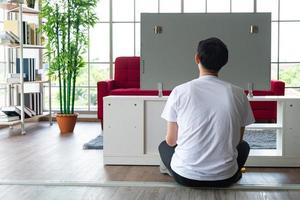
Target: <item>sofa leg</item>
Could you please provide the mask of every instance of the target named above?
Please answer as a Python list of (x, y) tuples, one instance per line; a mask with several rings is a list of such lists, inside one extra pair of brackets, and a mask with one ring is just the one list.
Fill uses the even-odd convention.
[(99, 119), (101, 125), (101, 129), (103, 132), (103, 119)]

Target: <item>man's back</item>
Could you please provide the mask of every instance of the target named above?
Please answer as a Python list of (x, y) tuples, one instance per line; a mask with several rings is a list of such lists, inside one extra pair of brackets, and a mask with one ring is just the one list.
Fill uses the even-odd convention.
[(166, 140), (161, 142), (158, 149), (163, 163), (172, 174), (176, 182), (183, 185), (197, 187), (206, 186), (228, 186), (238, 181), (241, 177), (240, 170), (245, 163), (249, 154), (250, 148), (249, 144), (243, 140), (244, 127), (254, 122), (253, 114), (249, 103), (242, 89), (218, 79), (218, 74), (222, 67), (225, 66), (228, 60), (228, 50), (226, 46), (220, 39), (212, 37), (198, 42), (197, 52), (194, 58), (199, 70), (199, 78), (178, 86), (173, 90), (168, 99), (163, 112), (161, 116), (167, 121), (167, 129)]
[(165, 109), (174, 109), (176, 116), (167, 116), (173, 112), (163, 112), (162, 117), (170, 120), (174, 119), (178, 125), (178, 133), (177, 146), (171, 162), (172, 169), (178, 174), (187, 178), (197, 180), (220, 180), (228, 178), (234, 175), (238, 168), (236, 160), (237, 156), (237, 152), (236, 148), (240, 140), (240, 129), (246, 122), (248, 117), (245, 112), (249, 109), (244, 105), (248, 106), (246, 97), (242, 89), (221, 80), (214, 76), (206, 75), (176, 87), (170, 96), (168, 102)]

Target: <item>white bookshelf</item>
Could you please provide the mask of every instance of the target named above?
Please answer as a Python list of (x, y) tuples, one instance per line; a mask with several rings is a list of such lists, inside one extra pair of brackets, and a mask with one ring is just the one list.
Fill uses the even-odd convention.
[(7, 10), (10, 10), (18, 8), (18, 3), (17, 2), (19, 1), (16, 1), (12, 2), (4, 1), (0, 3), (0, 8)]
[[(12, 126), (21, 124), (21, 133), (25, 135), (25, 123), (32, 121), (37, 121), (38, 119), (48, 117), (51, 126), (52, 124), (51, 97), (51, 81), (25, 81), (23, 76), (20, 76), (20, 81), (17, 83), (2, 83), (7, 84), (11, 99), (11, 90), (16, 88), (18, 89), (15, 95), (20, 94), (21, 119), (13, 121), (5, 122), (0, 122), (0, 125), (8, 126)], [(38, 15), (40, 11), (30, 8), (23, 5), (23, 0), (12, 0), (0, 3), (0, 8), (5, 9), (9, 13), (18, 13), (19, 35), (19, 44), (0, 44), (16, 50), (16, 54), (20, 61), (20, 74), (24, 74), (23, 67), (23, 53), (24, 49), (33, 49), (40, 50), (44, 49), (44, 46), (40, 45), (22, 44), (24, 43), (23, 38), (23, 14), (30, 15)], [(27, 93), (43, 93), (44, 88), (44, 84), (48, 84), (49, 90), (49, 112), (43, 112), (42, 114), (34, 116), (30, 118), (25, 119), (24, 112), (24, 93), (26, 93), (25, 87), (31, 84), (39, 85), (40, 91), (35, 91), (29, 90)], [(42, 59), (42, 55), (43, 54), (39, 53), (39, 59)], [(12, 104), (12, 100), (10, 99), (10, 106), (15, 106)], [(7, 63), (11, 63), (10, 57)], [(9, 15), (7, 15), (7, 19), (9, 19)], [(42, 105), (38, 105), (43, 107), (43, 102)]]
[[(45, 49), (45, 47), (41, 45), (35, 45), (23, 44), (23, 47), (21, 48), (26, 49)], [(0, 45), (5, 46), (7, 46), (13, 48), (20, 48), (20, 44), (11, 44), (7, 43), (9, 44), (4, 43), (0, 43)]]
[(251, 129), (249, 130), (258, 129), (281, 129), (283, 128), (282, 124), (276, 123), (256, 123), (246, 126), (246, 129)]
[[(31, 14), (36, 15), (40, 13), (39, 11), (32, 8), (26, 7), (23, 6), (23, 14)], [(19, 12), (18, 7), (18, 6), (11, 9), (8, 10), (8, 12), (17, 12), (15, 13)]]
[[(24, 84), (35, 84), (33, 83), (45, 84), (51, 82), (48, 80), (38, 80), (34, 81), (24, 81)], [(20, 82), (14, 83), (0, 82), (0, 85), (20, 85)]]

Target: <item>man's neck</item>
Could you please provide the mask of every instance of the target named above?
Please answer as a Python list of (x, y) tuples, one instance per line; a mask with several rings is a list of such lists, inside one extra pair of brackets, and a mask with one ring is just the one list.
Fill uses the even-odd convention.
[(210, 76), (214, 76), (218, 77), (218, 73), (217, 72), (213, 72), (206, 70), (200, 70), (199, 77), (210, 75)]

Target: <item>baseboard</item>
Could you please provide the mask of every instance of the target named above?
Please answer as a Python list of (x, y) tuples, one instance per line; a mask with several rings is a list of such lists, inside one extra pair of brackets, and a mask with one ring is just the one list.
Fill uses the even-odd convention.
[[(96, 114), (79, 114), (78, 118), (77, 119), (78, 122), (100, 122), (99, 119), (98, 119)], [(43, 117), (42, 119), (41, 117), (39, 121), (49, 121), (48, 117)], [(54, 117), (51, 118), (53, 119), (51, 120), (56, 121), (56, 118)]]

